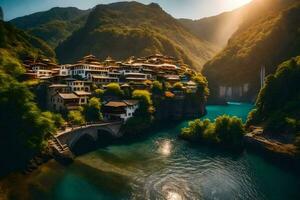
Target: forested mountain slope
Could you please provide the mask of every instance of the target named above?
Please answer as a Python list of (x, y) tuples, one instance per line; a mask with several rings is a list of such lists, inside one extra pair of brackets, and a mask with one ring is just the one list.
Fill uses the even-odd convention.
[[(267, 1), (257, 0), (248, 6), (248, 11), (257, 8), (257, 15), (252, 14), (245, 18), (237, 31), (230, 39), (228, 44), (222, 52), (204, 66), (203, 72), (208, 78), (210, 85), (212, 97), (219, 97), (231, 100), (254, 100), (260, 88), (260, 71), (263, 65), (266, 69), (267, 74), (274, 73), (278, 64), (294, 56), (299, 55), (300, 51), (300, 6), (298, 1), (282, 1), (284, 0)], [(264, 10), (266, 12), (260, 12)]]
[(76, 8), (72, 7), (62, 8), (56, 7), (47, 11), (34, 13), (34, 14), (16, 18), (10, 21), (13, 24), (19, 28), (28, 31), (28, 33), (36, 36), (46, 41), (50, 45), (54, 48), (61, 42), (63, 41), (75, 31), (82, 27), (86, 21), (88, 15), (91, 10), (80, 10)]
[(216, 54), (217, 48), (205, 41), (200, 39), (188, 31), (175, 19), (165, 12), (156, 4), (145, 5), (135, 2), (123, 2), (106, 5), (99, 5), (94, 8), (90, 14), (85, 25), (77, 31), (74, 32), (67, 40), (60, 44), (56, 50), (58, 58), (61, 62), (73, 62), (85, 55), (91, 53), (103, 59), (109, 56), (118, 59), (123, 59), (133, 55), (136, 56), (144, 56), (155, 53), (159, 53), (176, 57), (183, 60), (194, 68), (200, 70), (203, 64), (210, 59)]

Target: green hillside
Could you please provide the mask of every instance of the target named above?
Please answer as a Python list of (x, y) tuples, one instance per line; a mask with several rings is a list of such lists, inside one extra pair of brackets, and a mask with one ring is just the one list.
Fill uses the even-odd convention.
[[(204, 66), (203, 72), (207, 77), (210, 83), (211, 87), (212, 96), (217, 96), (218, 90), (218, 86), (239, 86), (249, 82), (249, 87), (251, 100), (258, 92), (260, 85), (260, 67), (265, 65), (267, 73), (272, 73), (276, 70), (276, 66), (280, 63), (294, 56), (299, 55), (300, 51), (300, 4), (296, 1), (284, 1), (280, 0), (274, 1), (265, 1), (257, 0), (244, 9), (249, 11), (253, 10), (252, 15), (244, 16), (244, 20), (237, 31), (230, 39), (228, 44), (222, 52)], [(257, 8), (256, 11), (252, 9)]]
[(20, 77), (25, 71), (25, 70), (20, 61), (29, 57), (47, 56), (45, 57), (54, 59), (55, 53), (44, 42), (24, 32), (17, 29), (13, 26), (11, 24), (0, 21), (0, 105), (0, 147), (1, 167), (0, 177), (1, 176), (13, 170), (23, 168), (26, 164), (35, 154), (41, 150), (46, 143), (45, 140), (47, 134), (54, 131), (55, 127), (50, 115), (50, 117), (40, 111), (34, 100), (34, 96), (25, 83), (20, 82)]
[(47, 11), (41, 12), (36, 13), (11, 20), (11, 24), (12, 23), (19, 28), (28, 31), (28, 33), (38, 37), (45, 41), (54, 48), (61, 42), (65, 40), (69, 36), (76, 30), (83, 26), (86, 20), (90, 10), (80, 10), (76, 8), (72, 7), (64, 8), (55, 7)]
[(64, 63), (69, 62), (73, 62), (85, 55), (91, 53), (102, 59), (111, 56), (117, 59), (123, 59), (133, 55), (138, 56), (144, 56), (155, 53), (160, 53), (173, 56), (183, 60), (187, 63), (191, 65), (196, 69), (201, 69), (202, 65), (216, 53), (216, 48), (209, 43), (201, 40), (191, 33), (187, 31), (178, 21), (166, 13), (156, 4), (145, 5), (135, 2), (124, 2), (105, 5), (97, 5), (90, 14), (84, 27), (75, 32), (67, 40), (60, 44), (56, 50), (59, 61)]
[(300, 57), (297, 57), (285, 62), (279, 66), (275, 74), (268, 77), (265, 84), (264, 88), (260, 92), (256, 104), (255, 109), (250, 113), (248, 121), (248, 125), (263, 125), (266, 131), (274, 133), (298, 132), (300, 129)]
[[(43, 56), (55, 59), (55, 53), (46, 43), (41, 40), (22, 31), (17, 29), (9, 23), (0, 21), (0, 58), (1, 68), (6, 66), (2, 63), (7, 59), (11, 60), (12, 59), (18, 61), (19, 59), (23, 59), (29, 57), (34, 57)], [(7, 66), (9, 68), (11, 66)]]

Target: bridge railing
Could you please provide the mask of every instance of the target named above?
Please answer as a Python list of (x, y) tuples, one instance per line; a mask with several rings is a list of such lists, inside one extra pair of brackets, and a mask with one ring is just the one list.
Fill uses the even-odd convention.
[(80, 129), (89, 127), (90, 126), (96, 125), (111, 124), (123, 123), (122, 121), (118, 120), (119, 121), (113, 120), (115, 121), (100, 120), (102, 121), (86, 122), (85, 124), (81, 125), (73, 125), (69, 124), (69, 126), (65, 127), (65, 129), (58, 131), (59, 132), (55, 134), (57, 135), (60, 135), (68, 132)]

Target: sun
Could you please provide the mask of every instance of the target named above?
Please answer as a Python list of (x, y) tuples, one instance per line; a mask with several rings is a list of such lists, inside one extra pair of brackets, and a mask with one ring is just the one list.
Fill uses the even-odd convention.
[(230, 5), (230, 7), (239, 7), (244, 5), (252, 1), (253, 0), (227, 0)]

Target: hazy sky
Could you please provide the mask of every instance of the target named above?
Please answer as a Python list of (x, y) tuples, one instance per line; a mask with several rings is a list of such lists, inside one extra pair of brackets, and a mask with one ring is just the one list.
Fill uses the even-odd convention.
[[(159, 3), (163, 9), (173, 16), (177, 18), (185, 18), (198, 19), (206, 16), (210, 16), (226, 11), (231, 10), (238, 7), (251, 1), (252, 0), (136, 0), (139, 2), (145, 3), (147, 4), (153, 2)], [(98, 4), (105, 4), (113, 2), (117, 2), (119, 0), (0, 0), (0, 5), (3, 9), (5, 18), (5, 20), (9, 20), (13, 18), (29, 14), (35, 12), (47, 10), (53, 7), (58, 6), (63, 7), (72, 6), (77, 7), (81, 9), (86, 9), (91, 8)]]

